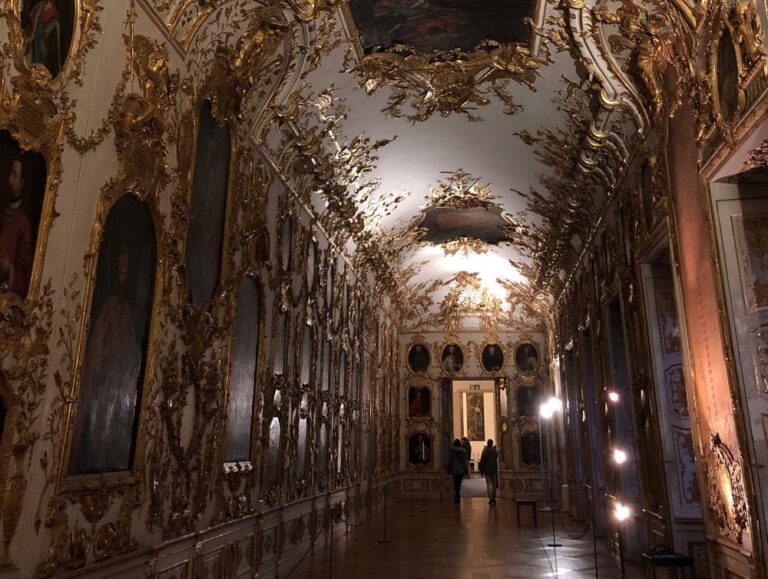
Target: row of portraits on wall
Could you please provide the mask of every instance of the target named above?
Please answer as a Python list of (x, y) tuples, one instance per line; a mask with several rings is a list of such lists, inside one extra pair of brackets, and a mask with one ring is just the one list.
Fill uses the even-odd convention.
[[(533, 374), (539, 369), (540, 359), (538, 347), (532, 342), (523, 342), (516, 346), (513, 358), (515, 366), (519, 372), (526, 374)], [(460, 372), (464, 366), (465, 362), (464, 350), (459, 343), (449, 343), (444, 346), (441, 352), (440, 368), (444, 373), (453, 374)], [(505, 358), (503, 348), (498, 344), (491, 343), (484, 345), (479, 358), (482, 368), (487, 372), (491, 373), (500, 372), (505, 366)], [(427, 372), (431, 363), (431, 356), (427, 344), (417, 343), (410, 347), (407, 358), (408, 366), (411, 372), (419, 374)]]
[[(423, 418), (432, 416), (431, 389), (427, 386), (410, 386), (407, 393), (408, 418)], [(540, 390), (538, 386), (520, 386), (516, 391), (517, 413), (517, 417), (534, 417), (538, 415)], [(482, 436), (477, 440), (483, 440)]]
[[(117, 195), (103, 222), (94, 274), (90, 281), (90, 299), (79, 380), (79, 402), (70, 431), (68, 474), (79, 475), (132, 470), (148, 356), (158, 261), (158, 241), (151, 207), (141, 195), (128, 191)], [(200, 307), (213, 297), (220, 281), (229, 180), (231, 143), (229, 129), (214, 118), (209, 101), (204, 101), (199, 111), (197, 139), (185, 257), (189, 303)], [(29, 289), (36, 252), (45, 248), (36, 249), (45, 198), (48, 174), (46, 159), (40, 152), (24, 150), (8, 130), (0, 130), (0, 292), (26, 299)], [(25, 2), (24, 20), (35, 34), (38, 26), (56, 27), (56, 18), (66, 14), (55, 1)], [(250, 442), (250, 417), (234, 411), (231, 418), (233, 433), (244, 440), (228, 441), (228, 454), (240, 456), (248, 451)], [(234, 339), (235, 355), (246, 351), (248, 358), (256, 356), (257, 337), (237, 326)], [(48, 46), (39, 38), (32, 54), (37, 59), (46, 54), (58, 62), (54, 45)], [(255, 290), (246, 281), (241, 289), (245, 302), (254, 303)], [(250, 362), (238, 358), (233, 376), (237, 379)], [(240, 303), (238, 309), (258, 315), (258, 306)], [(252, 394), (242, 393), (240, 401), (252, 400)], [(244, 379), (252, 390), (254, 380)]]

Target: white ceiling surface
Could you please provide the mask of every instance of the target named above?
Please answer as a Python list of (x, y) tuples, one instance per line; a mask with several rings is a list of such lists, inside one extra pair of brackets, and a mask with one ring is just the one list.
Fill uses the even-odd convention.
[[(431, 186), (450, 177), (444, 173), (462, 169), (479, 179), (481, 186), (490, 185), (492, 194), (507, 213), (516, 214), (526, 209), (526, 201), (512, 189), (526, 192), (533, 188), (543, 192), (538, 179), (552, 170), (536, 159), (533, 148), (512, 133), (526, 131), (533, 137), (543, 128), (554, 130), (565, 124), (566, 114), (558, 110), (553, 101), (556, 90), (564, 88), (562, 77), (578, 81), (575, 62), (568, 52), (552, 53), (555, 63), (542, 66), (533, 91), (512, 81), (508, 85), (509, 91), (524, 110), (514, 115), (505, 115), (503, 103), (494, 95), (490, 95), (491, 103), (474, 111), (482, 120), (474, 122), (458, 112), (444, 118), (436, 114), (426, 121), (413, 124), (407, 118), (389, 118), (381, 111), (386, 106), (389, 88), (384, 87), (370, 97), (358, 84), (358, 79), (342, 70), (345, 45), (330, 55), (307, 79), (315, 94), (334, 86), (334, 96), (345, 101), (348, 117), (340, 124), (344, 135), (350, 137), (364, 133), (374, 140), (398, 138), (378, 152), (379, 160), (372, 177), (380, 181), (373, 203), (378, 196), (389, 197), (405, 193), (406, 199), (382, 223), (382, 229), (401, 228), (427, 204)], [(447, 282), (460, 271), (477, 272), (490, 292), (503, 300), (506, 293), (496, 281), (496, 277), (515, 282), (525, 280), (510, 263), (510, 259), (527, 262), (513, 244), (502, 244), (480, 254), (446, 256), (435, 247), (415, 248), (409, 262), (428, 262), (412, 280), (412, 284), (439, 279)], [(436, 304), (449, 289), (444, 286), (432, 295)], [(527, 216), (527, 222), (537, 223), (537, 216)], [(408, 114), (409, 110), (404, 104), (403, 111)]]

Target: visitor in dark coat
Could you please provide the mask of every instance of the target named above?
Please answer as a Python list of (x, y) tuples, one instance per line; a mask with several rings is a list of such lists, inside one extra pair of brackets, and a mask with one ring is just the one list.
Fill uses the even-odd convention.
[(461, 445), (465, 452), (466, 468), (466, 478), (470, 478), (470, 470), (469, 466), (472, 455), (472, 449), (470, 441), (467, 437), (463, 437), (461, 441)]
[(454, 489), (455, 494), (454, 499), (456, 503), (460, 502), (460, 496), (462, 481), (467, 471), (466, 453), (461, 444), (460, 439), (455, 439), (449, 450), (449, 455), (447, 469), (448, 473), (453, 477)]
[(485, 477), (489, 499), (489, 505), (496, 506), (496, 489), (498, 485), (498, 450), (494, 445), (493, 440), (489, 439), (482, 452), (479, 464), (480, 473)]

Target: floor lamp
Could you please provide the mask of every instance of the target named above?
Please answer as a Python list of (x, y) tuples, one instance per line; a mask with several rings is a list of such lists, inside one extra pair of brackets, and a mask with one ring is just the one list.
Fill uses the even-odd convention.
[[(555, 563), (556, 561), (556, 548), (563, 545), (557, 542), (556, 536), (554, 506), (554, 495), (551, 450), (549, 443), (551, 436), (548, 437), (547, 447), (548, 445), (549, 456), (547, 461), (548, 467), (548, 481), (550, 500), (550, 507), (552, 531), (552, 543), (546, 545), (555, 549)], [(539, 414), (540, 444), (542, 432), (541, 421), (543, 420), (550, 421), (556, 413), (562, 409), (562, 403), (557, 397), (552, 397), (545, 403), (540, 406)]]

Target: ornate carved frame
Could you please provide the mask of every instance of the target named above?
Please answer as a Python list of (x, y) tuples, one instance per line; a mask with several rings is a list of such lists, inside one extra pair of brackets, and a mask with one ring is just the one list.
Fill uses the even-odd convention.
[[(147, 434), (147, 417), (151, 402), (149, 394), (150, 386), (155, 379), (155, 371), (159, 317), (159, 305), (166, 285), (167, 267), (167, 236), (163, 226), (163, 218), (159, 208), (159, 181), (153, 191), (135, 191), (138, 179), (130, 174), (128, 167), (123, 166), (120, 171), (120, 175), (105, 186), (97, 204), (96, 215), (88, 250), (85, 256), (85, 287), (83, 293), (84, 304), (75, 360), (75, 369), (65, 417), (65, 431), (61, 441), (65, 445), (58, 468), (58, 490), (66, 492), (94, 491), (137, 484), (142, 476), (145, 458), (144, 448)], [(107, 218), (114, 204), (125, 195), (134, 195), (148, 207), (153, 223), (156, 237), (157, 255), (157, 267), (155, 276), (144, 380), (141, 389), (138, 426), (133, 461), (133, 468), (129, 471), (90, 475), (69, 475), (68, 470), (72, 448), (73, 423), (77, 413), (82, 377), (82, 367), (90, 329), (91, 308), (97, 273), (98, 255)]]

